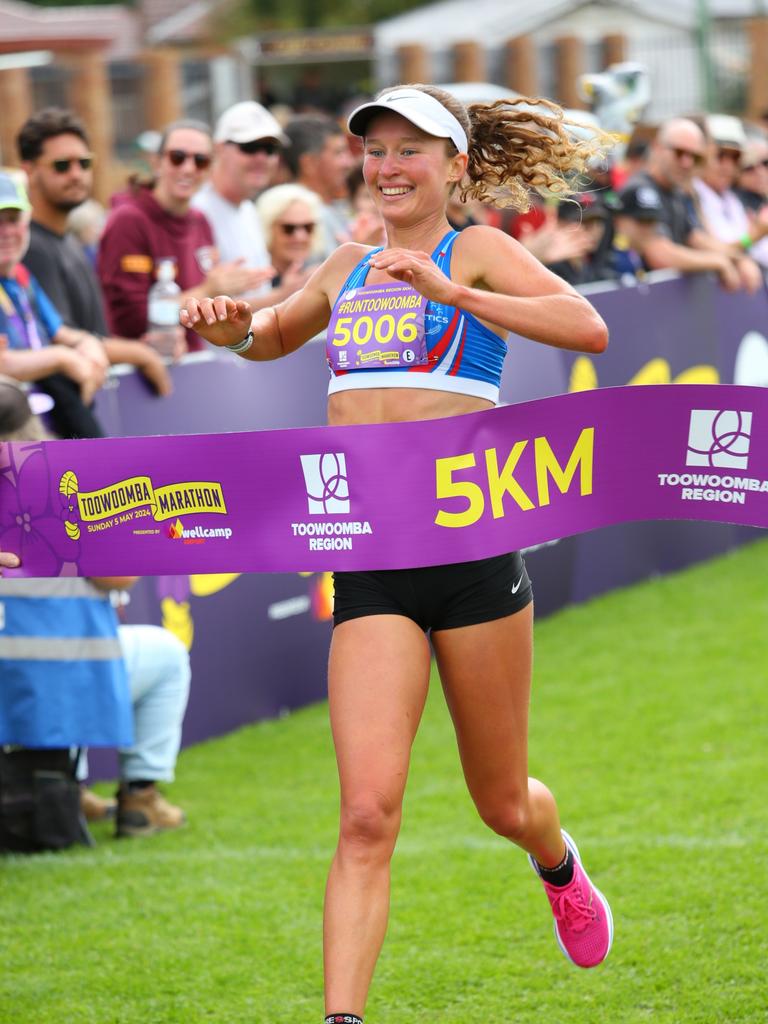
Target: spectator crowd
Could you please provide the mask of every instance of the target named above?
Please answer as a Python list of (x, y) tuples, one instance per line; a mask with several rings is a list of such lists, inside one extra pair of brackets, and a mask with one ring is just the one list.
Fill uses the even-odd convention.
[[(132, 364), (160, 398), (172, 392), (168, 360), (204, 347), (199, 336), (153, 313), (152, 292), (159, 278), (175, 280), (174, 301), (223, 293), (246, 298), (256, 310), (291, 296), (335, 247), (348, 241), (378, 246), (386, 243), (383, 224), (364, 184), (359, 144), (334, 117), (313, 113), (276, 117), (259, 103), (245, 100), (225, 110), (214, 126), (183, 119), (167, 126), (150, 158), (150, 176), (133, 176), (104, 209), (92, 198), (94, 165), (87, 131), (73, 111), (48, 107), (31, 116), (18, 133), (18, 166), (0, 171), (0, 440), (103, 436), (93, 403), (113, 364)], [(454, 228), (488, 222), (513, 236), (550, 269), (576, 287), (604, 280), (630, 284), (648, 271), (713, 272), (726, 290), (752, 292), (764, 287), (768, 258), (768, 136), (764, 128), (724, 114), (672, 118), (653, 129), (638, 130), (623, 150), (609, 151), (591, 165), (590, 180), (574, 183), (573, 194), (531, 197), (532, 207), (524, 213), (451, 197), (449, 212)], [(133, 708), (134, 744), (124, 748), (118, 803), (101, 801), (83, 789), (83, 808), (93, 817), (115, 812), (120, 835), (142, 835), (182, 824), (185, 815), (163, 799), (154, 783), (172, 778), (189, 683), (187, 653), (151, 627), (120, 627), (104, 608), (110, 581), (96, 580), (75, 592), (14, 594), (9, 581), (0, 584), (1, 603), (16, 602), (15, 623), (31, 643), (41, 634), (36, 600), (58, 600), (60, 615), (72, 619), (72, 637), (81, 627), (73, 609), (99, 608), (105, 633), (123, 664), (125, 701)], [(4, 711), (0, 692), (0, 744), (29, 742)], [(89, 743), (86, 734), (71, 741), (79, 746)]]
[[(164, 263), (164, 276), (174, 278), (177, 305), (190, 296), (225, 293), (247, 298), (255, 310), (285, 299), (303, 285), (315, 265), (346, 240), (381, 246), (385, 242), (383, 225), (363, 183), (359, 145), (332, 116), (317, 113), (281, 114), (281, 122), (259, 103), (244, 100), (225, 110), (212, 130), (202, 122), (184, 119), (167, 126), (150, 158), (151, 173), (145, 180), (137, 175), (112, 197), (108, 212), (92, 199), (93, 163), (87, 132), (73, 112), (49, 107), (30, 117), (18, 134), (18, 169), (0, 171), (0, 372), (28, 384), (34, 393), (49, 396), (48, 425), (61, 437), (101, 436), (92, 401), (113, 363), (133, 364), (160, 396), (172, 390), (164, 354), (180, 355), (203, 347), (195, 333), (154, 320), (150, 293)], [(522, 213), (452, 198), (450, 215), (456, 229), (479, 222), (490, 223), (511, 234), (557, 274), (576, 286), (607, 280), (628, 281), (655, 269), (715, 272), (725, 289), (753, 291), (763, 286), (768, 259), (768, 139), (763, 127), (720, 114), (668, 119), (652, 133), (642, 125), (620, 156), (610, 150), (592, 165), (588, 182), (580, 181), (573, 195), (533, 196), (531, 210)]]

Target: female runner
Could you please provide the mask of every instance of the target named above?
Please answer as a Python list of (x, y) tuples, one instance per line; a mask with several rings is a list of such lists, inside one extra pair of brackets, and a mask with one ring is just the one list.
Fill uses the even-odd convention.
[[(341, 787), (340, 831), (326, 889), (324, 928), (326, 1021), (362, 1022), (368, 990), (387, 926), (391, 858), (398, 832), (411, 748), (427, 696), (431, 640), (456, 733), (465, 779), (479, 813), (488, 826), (526, 851), (551, 903), (559, 948), (578, 967), (597, 966), (609, 953), (613, 929), (610, 907), (583, 870), (575, 844), (562, 829), (551, 791), (527, 774), (527, 730), (532, 648), (532, 592), (523, 562), (518, 552), (475, 562), (410, 570), (337, 573), (329, 677), (329, 707)], [(607, 344), (606, 326), (588, 301), (548, 271), (506, 234), (484, 225), (453, 233), (446, 217), (447, 199), (458, 186), (465, 195), (498, 203), (502, 192), (524, 209), (530, 187), (569, 191), (564, 176), (581, 172), (596, 146), (570, 137), (557, 107), (531, 113), (508, 101), (465, 108), (449, 94), (425, 85), (391, 88), (352, 113), (348, 129), (364, 139), (364, 177), (388, 230), (383, 250), (350, 243), (338, 248), (289, 300), (253, 314), (247, 303), (224, 296), (186, 300), (180, 320), (209, 341), (255, 361), (284, 357), (327, 328), (339, 299), (352, 289), (402, 281), (427, 299), (424, 333), (401, 365), (376, 365), (374, 353), (359, 370), (342, 356), (344, 332), (329, 346), (330, 380), (328, 414), (330, 424), (363, 424), (448, 417), (490, 408), (496, 405), (508, 331), (560, 348), (600, 353)]]

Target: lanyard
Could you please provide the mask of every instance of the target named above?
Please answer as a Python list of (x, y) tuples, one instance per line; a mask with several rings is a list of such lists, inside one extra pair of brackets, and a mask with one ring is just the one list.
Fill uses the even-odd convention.
[(18, 292), (18, 307), (11, 299), (4, 286), (0, 283), (0, 308), (8, 320), (10, 329), (17, 338), (23, 342), (22, 347), (33, 349), (41, 349), (43, 345), (27, 291), (19, 285)]

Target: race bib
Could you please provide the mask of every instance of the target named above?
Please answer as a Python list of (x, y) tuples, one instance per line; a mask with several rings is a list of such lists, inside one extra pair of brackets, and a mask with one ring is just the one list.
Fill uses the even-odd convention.
[(329, 364), (334, 374), (348, 370), (373, 369), (385, 367), (406, 369), (413, 366), (424, 365), (428, 362), (425, 334), (425, 309), (428, 300), (409, 285), (397, 282), (363, 286), (343, 292), (335, 306), (327, 330), (326, 352)]

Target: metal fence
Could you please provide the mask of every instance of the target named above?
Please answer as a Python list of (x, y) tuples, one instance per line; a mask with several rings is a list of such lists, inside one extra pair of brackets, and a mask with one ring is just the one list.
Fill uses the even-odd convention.
[[(707, 110), (743, 114), (746, 108), (751, 68), (750, 44), (745, 22), (712, 22), (705, 60), (694, 34), (673, 30), (664, 35), (629, 36), (626, 58), (646, 65), (651, 75), (652, 100), (643, 118), (654, 122), (673, 115)], [(209, 61), (188, 56), (181, 64), (182, 86), (181, 104), (184, 115), (212, 123), (221, 110), (237, 99), (243, 90), (247, 71), (232, 58)], [(116, 62), (108, 66), (113, 107), (116, 157), (123, 160), (136, 156), (135, 141), (145, 128), (144, 66), (139, 62)], [(34, 109), (68, 103), (72, 71), (66, 65), (54, 64), (30, 69)], [(537, 49), (538, 94), (557, 99), (557, 46), (552, 42), (542, 42)], [(487, 50), (487, 80), (501, 84), (506, 76), (505, 49), (498, 43), (491, 43)], [(452, 81), (454, 76), (452, 51), (438, 48), (431, 53), (432, 81)], [(585, 72), (600, 70), (604, 62), (602, 41), (592, 41), (584, 48)], [(390, 78), (396, 73), (396, 57), (390, 53), (385, 70)], [(382, 78), (382, 66), (376, 72)]]
[[(108, 72), (112, 107), (116, 157), (121, 160), (129, 160), (136, 157), (136, 139), (147, 127), (145, 116), (145, 67), (140, 61), (122, 61), (109, 63)], [(212, 78), (215, 62), (187, 58), (181, 64), (182, 84), (181, 102), (183, 115), (210, 123), (214, 116), (216, 85)], [(72, 69), (56, 62), (45, 66), (30, 68), (29, 72), (32, 88), (33, 110), (51, 106), (65, 107), (70, 105)]]
[(182, 104), (184, 116), (210, 123), (214, 120), (213, 97), (210, 62), (205, 60), (186, 59), (182, 64)]
[(115, 62), (109, 65), (109, 75), (112, 101), (115, 155), (119, 160), (129, 161), (136, 158), (136, 139), (146, 127), (144, 119), (144, 94), (145, 72), (143, 64), (136, 62)]
[(52, 63), (52, 64), (29, 68), (29, 74), (32, 90), (33, 109), (36, 111), (46, 107), (59, 107), (66, 106), (72, 72), (69, 68), (62, 64)]
[[(714, 23), (709, 34), (708, 61), (704, 60), (697, 39), (691, 34), (676, 32), (661, 36), (629, 37), (627, 59), (646, 65), (651, 75), (652, 99), (645, 116), (649, 120), (659, 120), (677, 114), (707, 110), (743, 115), (746, 108), (751, 58), (749, 38), (744, 23), (732, 20), (726, 23)], [(537, 49), (537, 94), (561, 101), (562, 97), (558, 95), (557, 46), (555, 42), (542, 42)], [(584, 73), (599, 72), (604, 66), (604, 49), (602, 40), (595, 40), (584, 47)], [(488, 49), (488, 80), (502, 85), (505, 73), (504, 52), (502, 46)]]
[(717, 25), (712, 32), (710, 49), (712, 68), (712, 99), (711, 108), (723, 112), (738, 114), (744, 113), (747, 107), (749, 79), (751, 72), (751, 49), (748, 35), (744, 24)]
[(706, 59), (695, 39), (676, 36), (652, 36), (630, 40), (628, 58), (647, 66), (651, 76), (652, 101), (644, 117), (653, 121), (676, 115), (709, 110), (740, 115), (745, 111), (750, 70), (750, 47), (747, 34), (742, 23), (724, 24), (714, 24), (710, 33)]

